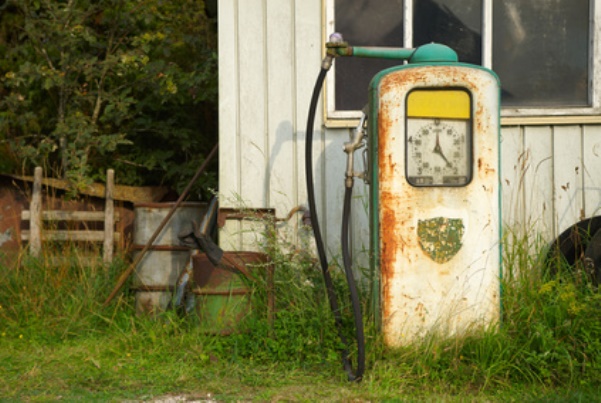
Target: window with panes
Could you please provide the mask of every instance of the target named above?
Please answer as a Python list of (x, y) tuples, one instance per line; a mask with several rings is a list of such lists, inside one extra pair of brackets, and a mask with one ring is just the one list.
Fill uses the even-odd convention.
[[(593, 113), (598, 106), (594, 98), (594, 30), (592, 25), (596, 0), (367, 0), (326, 0), (330, 24), (351, 45), (413, 47), (432, 42), (448, 45), (458, 53), (460, 62), (482, 65), (495, 71), (501, 80), (504, 114), (518, 113), (522, 115), (534, 114), (571, 114)], [(378, 72), (399, 62), (368, 59), (342, 58), (335, 62), (334, 79), (329, 90), (328, 109), (329, 117), (352, 117), (366, 105), (369, 80)]]

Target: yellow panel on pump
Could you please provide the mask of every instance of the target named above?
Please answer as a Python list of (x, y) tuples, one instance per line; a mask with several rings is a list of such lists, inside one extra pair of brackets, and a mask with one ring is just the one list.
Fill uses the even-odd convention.
[(436, 118), (455, 119), (468, 119), (471, 117), (470, 96), (468, 92), (464, 90), (448, 89), (439, 90), (425, 89), (417, 89), (410, 92), (407, 97), (407, 117), (414, 117)]

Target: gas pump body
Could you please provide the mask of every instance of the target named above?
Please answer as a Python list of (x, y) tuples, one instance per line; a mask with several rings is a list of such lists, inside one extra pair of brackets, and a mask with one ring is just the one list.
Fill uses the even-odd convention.
[(495, 73), (482, 67), (453, 62), (408, 63), (383, 71), (374, 77), (370, 86), (369, 143), (371, 250), (371, 268), (380, 278), (376, 282), (380, 323), (385, 342), (389, 346), (405, 345), (429, 333), (458, 334), (474, 328), (497, 323), (500, 315), (501, 223), (499, 180), (500, 164), (500, 85)]

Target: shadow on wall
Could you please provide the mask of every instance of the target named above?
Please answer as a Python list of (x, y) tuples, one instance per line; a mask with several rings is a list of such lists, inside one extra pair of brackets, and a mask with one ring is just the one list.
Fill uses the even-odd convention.
[[(313, 160), (316, 202), (319, 223), (330, 257), (340, 256), (342, 216), (345, 185), (346, 155), (343, 151), (344, 142), (349, 141), (348, 130), (324, 130), (316, 127), (313, 142)], [(271, 207), (275, 207), (278, 217), (283, 217), (296, 206), (308, 207), (305, 173), (305, 131), (294, 131), (291, 121), (282, 121), (278, 126), (275, 133), (276, 137), (271, 149), (264, 184), (270, 195)], [(354, 239), (352, 238), (369, 236), (366, 203), (364, 198), (367, 193), (362, 181), (355, 180), (354, 200), (351, 223), (351, 245), (369, 245), (369, 239)], [(293, 242), (298, 242), (304, 235), (302, 227), (302, 214), (298, 214), (290, 220), (288, 226), (293, 228)], [(364, 170), (360, 149), (355, 158), (355, 170)], [(358, 232), (354, 232), (355, 227)]]

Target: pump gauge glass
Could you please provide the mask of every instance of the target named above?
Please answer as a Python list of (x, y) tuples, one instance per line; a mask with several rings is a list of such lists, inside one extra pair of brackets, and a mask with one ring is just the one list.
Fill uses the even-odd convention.
[(409, 93), (407, 97), (406, 143), (406, 178), (411, 185), (420, 187), (435, 186), (466, 186), (472, 179), (472, 142), (470, 97), (467, 91), (460, 89), (439, 90), (419, 89)]

